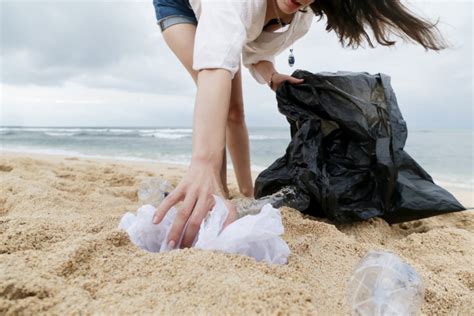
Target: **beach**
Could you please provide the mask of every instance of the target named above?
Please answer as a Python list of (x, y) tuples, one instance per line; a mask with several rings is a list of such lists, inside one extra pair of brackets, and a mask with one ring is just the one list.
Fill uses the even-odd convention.
[[(350, 311), (347, 302), (346, 285), (354, 267), (367, 251), (375, 249), (393, 251), (415, 268), (423, 279), (425, 300), (420, 311), (424, 315), (469, 315), (474, 309), (474, 211), (457, 212), (391, 226), (379, 218), (349, 225), (335, 225), (325, 220), (307, 217), (290, 208), (281, 208), (285, 230), (283, 237), (292, 252), (286, 266), (269, 265), (244, 256), (192, 249), (177, 250), (165, 253), (148, 253), (137, 248), (130, 242), (126, 233), (117, 229), (121, 216), (128, 211), (134, 212), (140, 206), (137, 196), (139, 182), (150, 177), (163, 177), (176, 185), (187, 168), (182, 165), (55, 155), (16, 153), (3, 151), (0, 155), (0, 277), (0, 314), (155, 314), (292, 314), (347, 315)], [(446, 188), (467, 207), (474, 205), (473, 191)], [(230, 195), (235, 198), (239, 196), (233, 171), (229, 169)]]

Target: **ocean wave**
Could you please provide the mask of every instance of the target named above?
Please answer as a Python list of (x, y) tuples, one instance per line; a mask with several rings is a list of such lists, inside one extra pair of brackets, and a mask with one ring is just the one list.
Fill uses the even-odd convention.
[(75, 136), (78, 134), (74, 132), (44, 132), (45, 135), (53, 137), (71, 136)]
[(192, 137), (192, 130), (190, 129), (150, 129), (146, 130), (142, 129), (140, 130), (139, 131), (139, 135), (143, 137), (152, 137), (164, 139), (179, 139), (183, 138)]
[(140, 136), (138, 132), (139, 131), (129, 130), (107, 130), (103, 131), (82, 131), (71, 136), (86, 137), (135, 137)]
[(155, 132), (168, 133), (181, 133), (192, 134), (192, 129), (190, 128), (178, 128), (174, 129), (170, 128), (161, 128), (159, 129), (140, 129), (139, 132), (142, 133), (147, 133), (157, 131)]
[[(193, 128), (65, 128), (33, 127), (0, 127), (0, 134), (3, 135), (24, 134), (22, 133), (30, 134), (30, 133), (49, 136), (52, 137), (107, 137), (152, 137), (166, 139), (178, 139), (192, 137)], [(249, 138), (256, 141), (275, 140), (289, 140), (289, 137), (277, 135), (251, 134)]]
[(84, 129), (78, 128), (57, 128), (29, 127), (2, 127), (1, 129), (0, 127), (0, 131), (7, 131), (16, 133), (21, 132), (39, 133), (52, 132), (79, 132)]
[[(179, 134), (164, 133), (160, 132), (156, 132), (150, 135), (152, 136), (152, 137), (164, 139), (179, 139), (184, 138), (191, 137), (191, 135)], [(144, 136), (143, 134), (142, 136)]]
[(287, 137), (271, 136), (263, 135), (249, 135), (249, 139), (252, 140), (285, 140), (289, 141), (290, 139), (291, 138)]
[(178, 128), (174, 129), (170, 128), (145, 129), (125, 128), (28, 128), (6, 127), (2, 127), (0, 130), (0, 135), (5, 136), (28, 134), (42, 135), (50, 137), (151, 137), (163, 139), (178, 139), (192, 137), (192, 129), (184, 128)]

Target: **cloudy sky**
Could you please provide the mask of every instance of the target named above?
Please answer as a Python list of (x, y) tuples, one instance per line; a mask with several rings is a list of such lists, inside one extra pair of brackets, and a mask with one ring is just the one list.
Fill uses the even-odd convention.
[[(0, 96), (1, 100), (0, 124), (32, 126), (191, 126), (195, 87), (191, 78), (166, 45), (156, 24), (152, 0), (142, 1), (123, 0), (103, 1), (48, 1), (0, 0), (1, 26)], [(313, 72), (346, 70), (351, 71), (382, 72), (391, 76), (401, 111), (411, 129), (444, 128), (473, 128), (473, 4), (472, 0), (456, 1), (402, 1), (416, 12), (433, 20), (440, 18), (440, 28), (452, 47), (439, 53), (425, 51), (421, 47), (400, 41), (395, 48), (378, 47), (374, 49), (342, 49), (334, 34), (324, 31), (324, 21), (314, 21), (311, 31), (295, 45), (296, 67)], [(258, 84), (244, 68), (243, 73), (243, 87), (247, 121), (249, 126), (287, 126), (286, 120), (277, 112), (274, 93), (266, 86)], [(276, 67), (280, 72), (290, 74), (294, 69), (287, 66), (287, 51), (277, 57)]]

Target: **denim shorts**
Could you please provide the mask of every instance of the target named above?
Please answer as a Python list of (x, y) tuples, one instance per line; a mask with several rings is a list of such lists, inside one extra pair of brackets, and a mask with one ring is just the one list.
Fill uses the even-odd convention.
[(197, 25), (198, 22), (193, 10), (192, 9), (189, 0), (153, 0), (153, 4), (155, 9), (157, 23), (160, 28), (162, 32), (167, 28), (175, 24), (183, 23), (187, 23)]

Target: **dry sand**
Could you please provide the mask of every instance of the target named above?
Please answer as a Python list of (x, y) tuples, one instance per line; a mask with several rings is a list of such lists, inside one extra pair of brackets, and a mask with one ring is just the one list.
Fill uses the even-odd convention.
[[(134, 211), (139, 206), (136, 195), (137, 186), (145, 177), (162, 176), (176, 182), (186, 169), (179, 166), (97, 160), (79, 158), (3, 153), (0, 157), (0, 314), (143, 313), (178, 314), (310, 314), (333, 315), (348, 314), (345, 289), (347, 280), (355, 264), (369, 249), (385, 249), (394, 251), (420, 271), (425, 284), (425, 302), (422, 307), (422, 314), (472, 314), (474, 307), (474, 217), (472, 210), (391, 226), (379, 218), (341, 228), (317, 219), (303, 218), (296, 210), (282, 209), (286, 232), (284, 236), (292, 251), (288, 266), (270, 266), (242, 256), (188, 249), (162, 254), (145, 253), (129, 242), (126, 234), (115, 229), (124, 211)], [(467, 206), (472, 206), (472, 192), (452, 192)], [(231, 194), (236, 197), (236, 185), (232, 179)]]

